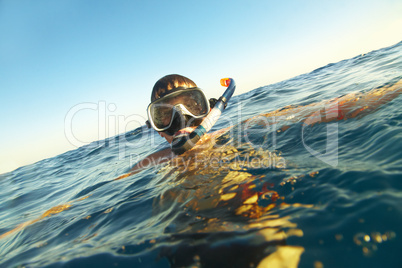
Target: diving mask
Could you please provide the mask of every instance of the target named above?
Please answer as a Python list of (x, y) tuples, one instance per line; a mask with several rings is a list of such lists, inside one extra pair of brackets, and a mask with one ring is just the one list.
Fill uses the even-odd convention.
[(167, 132), (172, 135), (177, 131), (185, 127), (197, 125), (196, 124), (209, 113), (210, 109), (209, 102), (202, 90), (199, 88), (195, 87), (193, 88), (177, 88), (171, 93), (150, 103), (147, 109), (148, 119), (147, 123), (159, 132)]

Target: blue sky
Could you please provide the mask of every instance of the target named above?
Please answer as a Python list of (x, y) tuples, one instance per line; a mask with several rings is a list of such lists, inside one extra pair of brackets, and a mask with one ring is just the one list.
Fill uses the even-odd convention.
[(165, 74), (178, 73), (189, 77), (205, 90), (208, 97), (218, 97), (220, 78), (229, 76), (235, 78), (238, 86), (238, 94), (310, 71), (321, 66), (394, 44), (402, 40), (402, 0), (332, 1), (124, 1), (40, 0), (36, 1), (20, 0), (0, 0), (0, 126), (0, 173), (76, 148), (65, 136), (65, 119), (71, 110), (83, 105), (104, 105), (108, 115), (117, 116), (137, 115), (138, 121), (125, 125), (123, 129), (106, 125), (107, 133), (99, 135), (98, 110), (84, 109), (73, 117), (72, 131), (83, 144), (138, 127), (146, 116), (145, 109), (149, 102), (152, 85)]

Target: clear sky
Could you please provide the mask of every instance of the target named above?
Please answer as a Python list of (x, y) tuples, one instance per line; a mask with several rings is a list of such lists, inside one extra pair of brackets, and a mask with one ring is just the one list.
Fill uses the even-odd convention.
[[(144, 123), (151, 90), (155, 82), (165, 74), (177, 73), (189, 77), (211, 97), (219, 97), (219, 78), (231, 76), (236, 79), (238, 94), (301, 74), (322, 66), (377, 49), (395, 44), (402, 40), (402, 0), (272, 1), (189, 1), (161, 1), (36, 0), (0, 0), (0, 173), (53, 156), (75, 148), (79, 145), (133, 129)], [(113, 120), (98, 120), (100, 110), (108, 118), (121, 116), (135, 118), (131, 123), (123, 125), (107, 124)], [(71, 132), (80, 143), (69, 141), (65, 135), (65, 117), (72, 122)], [(99, 123), (106, 130), (99, 134)]]

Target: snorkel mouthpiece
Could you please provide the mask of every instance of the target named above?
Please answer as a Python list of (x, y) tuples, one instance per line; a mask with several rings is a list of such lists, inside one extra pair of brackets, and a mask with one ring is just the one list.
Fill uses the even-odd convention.
[(172, 150), (175, 154), (179, 155), (184, 153), (184, 152), (193, 148), (203, 135), (209, 131), (217, 121), (222, 113), (233, 94), (235, 90), (236, 86), (234, 80), (231, 78), (224, 78), (220, 80), (221, 85), (227, 88), (224, 93), (219, 99), (216, 103), (214, 107), (195, 130), (189, 134), (187, 133), (180, 134), (175, 137), (172, 142)]

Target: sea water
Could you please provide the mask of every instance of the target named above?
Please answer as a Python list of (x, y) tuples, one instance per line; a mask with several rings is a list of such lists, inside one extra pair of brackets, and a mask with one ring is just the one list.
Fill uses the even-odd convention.
[(137, 173), (115, 180), (128, 172), (131, 166), (144, 157), (169, 145), (153, 131), (142, 127), (15, 170), (0, 176), (0, 267), (272, 267), (279, 264), (288, 267), (401, 267), (402, 227), (402, 97), (396, 94), (389, 100), (380, 95), (375, 108), (356, 100), (355, 115), (340, 115), (327, 121), (317, 111), (323, 112), (343, 103), (333, 102), (329, 108), (327, 101), (353, 94), (361, 96), (373, 90), (390, 87), (402, 79), (402, 43), (335, 63), (285, 81), (259, 88), (233, 98), (221, 118), (211, 132), (224, 129), (215, 138), (214, 144), (162, 163), (156, 162)]

